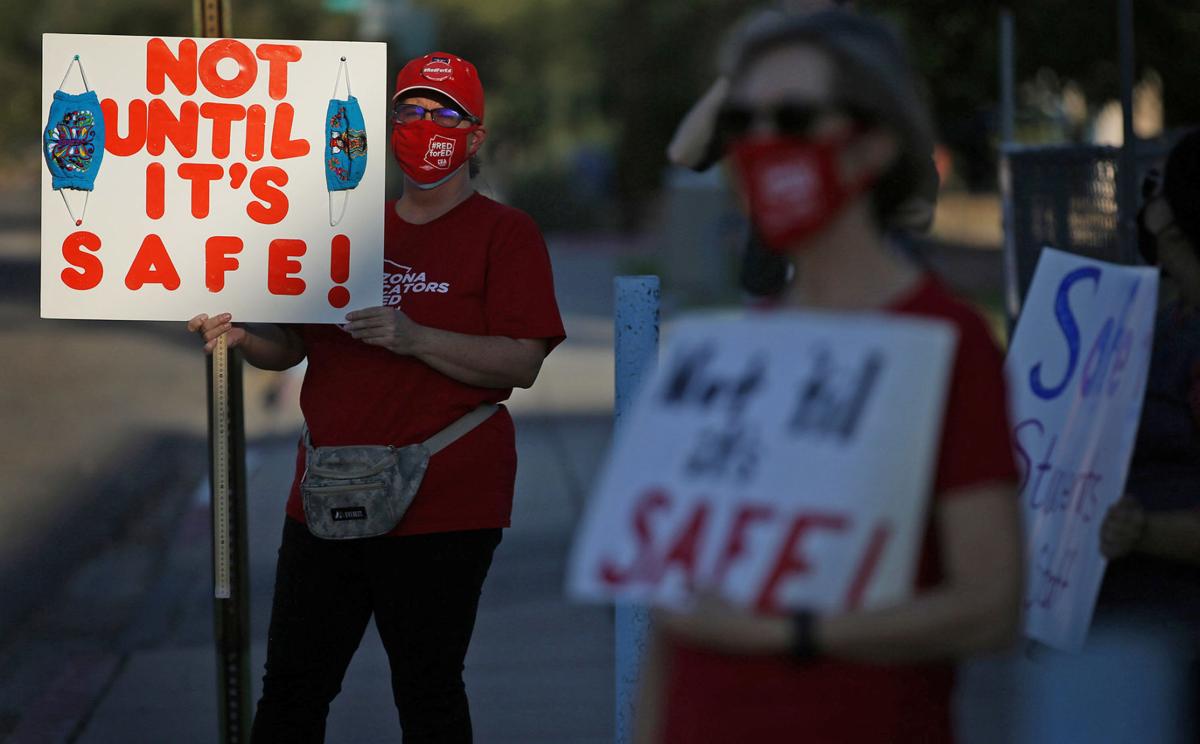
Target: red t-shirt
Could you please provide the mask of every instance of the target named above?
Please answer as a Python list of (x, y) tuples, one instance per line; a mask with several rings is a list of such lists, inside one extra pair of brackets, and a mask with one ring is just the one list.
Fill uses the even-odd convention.
[[(409, 224), (396, 215), (393, 202), (386, 205), (384, 303), (398, 307), (416, 323), (459, 333), (548, 340), (551, 349), (566, 337), (555, 298), (549, 257), (540, 232), (530, 216), (476, 193), (441, 217), (422, 225)], [(315, 446), (370, 444), (397, 446), (422, 442), (483, 402), (503, 402), (512, 390), (476, 387), (452, 379), (415, 358), (359, 342), (337, 325), (299, 325), (309, 361), (301, 393), (301, 406)], [(517, 463), (512, 417), (503, 409), (432, 457), (416, 498), (392, 535), (509, 527)], [(299, 486), (304, 466), (304, 447), (298, 446), (296, 474), (287, 505), (287, 515), (304, 522)]]
[[(801, 664), (784, 657), (755, 658), (725, 655), (685, 645), (675, 645), (668, 649), (663, 741), (673, 744), (752, 742), (756, 744), (883, 744), (944, 744), (953, 741), (949, 712), (954, 669), (951, 664), (871, 665), (824, 659)], [(973, 310), (951, 296), (937, 280), (928, 275), (889, 311), (945, 319), (957, 326), (959, 337), (943, 423), (934, 488), (935, 499), (963, 487), (1016, 480), (1016, 472), (1011, 450), (1002, 359), (983, 320)], [(937, 585), (942, 576), (931, 514), (918, 563), (917, 591)]]

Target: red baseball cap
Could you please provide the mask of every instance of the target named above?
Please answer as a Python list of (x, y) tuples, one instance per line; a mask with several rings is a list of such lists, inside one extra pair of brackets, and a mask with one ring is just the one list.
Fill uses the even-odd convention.
[(410, 61), (404, 66), (397, 76), (394, 100), (407, 91), (415, 89), (430, 89), (445, 95), (469, 114), (482, 121), (484, 112), (484, 92), (475, 66), (465, 59), (445, 52), (434, 52)]

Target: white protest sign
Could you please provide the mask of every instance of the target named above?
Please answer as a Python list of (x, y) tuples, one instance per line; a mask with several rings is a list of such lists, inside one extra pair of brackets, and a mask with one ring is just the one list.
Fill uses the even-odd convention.
[[(382, 299), (384, 190), (387, 106), (386, 45), (379, 43), (44, 34), (43, 38), (42, 121), (52, 131), (52, 156), (60, 169), (91, 170), (96, 177), (90, 195), (80, 190), (62, 188), (71, 212), (53, 187), (51, 171), (44, 162), (41, 185), (41, 315), (56, 318), (183, 320), (199, 313), (231, 312), (240, 321), (338, 322), (351, 309), (379, 305)], [(338, 224), (332, 227), (326, 177), (330, 99), (347, 99), (346, 71), (366, 125), (361, 130), (339, 119), (340, 152), (367, 164)], [(74, 95), (84, 91), (78, 68), (68, 69), (76, 55), (101, 105), (102, 117), (70, 115), (79, 106), (68, 97), (52, 108), (57, 88)], [(344, 194), (335, 193), (335, 220)]]
[(621, 428), (578, 533), (568, 571), (569, 592), (581, 599), (680, 605), (697, 586), (716, 591), (737, 604), (765, 611), (796, 607), (843, 609), (897, 601), (910, 593), (924, 521), (956, 332), (946, 323), (889, 316), (780, 312), (741, 318), (691, 318), (678, 323), (656, 372), (648, 379)]
[(1099, 529), (1106, 511), (1122, 494), (1138, 426), (1150, 356), (1158, 285), (1157, 269), (1113, 265), (1047, 248), (1043, 250), (1017, 325), (1006, 361), (1013, 411), (1015, 452), (1021, 473), (1019, 488), (1026, 533), (1027, 592), (1024, 604), (1025, 632), (1029, 637), (1063, 650), (1076, 651), (1083, 646), (1106, 563), (1099, 552)]

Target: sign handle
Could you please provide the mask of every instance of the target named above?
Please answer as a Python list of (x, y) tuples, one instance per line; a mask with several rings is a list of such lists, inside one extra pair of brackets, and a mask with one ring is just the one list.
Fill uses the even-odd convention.
[[(249, 744), (251, 724), (249, 656), (249, 571), (247, 559), (245, 454), (241, 356), (236, 350), (230, 351), (224, 335), (219, 338), (209, 367), (210, 445), (213, 528), (214, 605), (214, 636), (217, 654), (217, 683), (219, 744)], [(208, 38), (229, 38), (233, 36), (230, 0), (193, 0), (194, 29), (197, 36)]]
[(218, 339), (211, 356), (211, 397), (210, 401), (211, 451), (211, 504), (213, 532), (214, 597), (218, 599), (231, 599), (230, 493), (230, 425), (228, 352), (227, 337), (223, 334)]
[(210, 447), (214, 608), (214, 634), (217, 656), (217, 685), (220, 737), (221, 744), (246, 744), (249, 740), (251, 716), (249, 654), (249, 575), (247, 555), (245, 448), (243, 418), (242, 361), (239, 351), (228, 349), (227, 337), (223, 335), (216, 342), (208, 368), (209, 408), (210, 415), (209, 442)]

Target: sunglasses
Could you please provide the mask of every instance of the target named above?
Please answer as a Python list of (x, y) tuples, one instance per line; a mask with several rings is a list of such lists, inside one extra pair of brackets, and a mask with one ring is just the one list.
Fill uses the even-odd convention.
[(456, 128), (463, 120), (473, 123), (478, 123), (478, 119), (455, 109), (447, 107), (429, 108), (414, 104), (398, 103), (393, 106), (392, 121), (397, 124), (406, 124), (425, 119), (427, 115), (436, 124), (445, 128)]
[(841, 104), (821, 104), (783, 103), (772, 107), (756, 108), (737, 105), (726, 105), (717, 111), (715, 133), (721, 142), (726, 144), (733, 140), (743, 137), (759, 122), (768, 122), (776, 133), (787, 136), (800, 136), (808, 134), (819, 120), (826, 116), (839, 114), (848, 116), (857, 124), (866, 124), (872, 119), (865, 111)]

